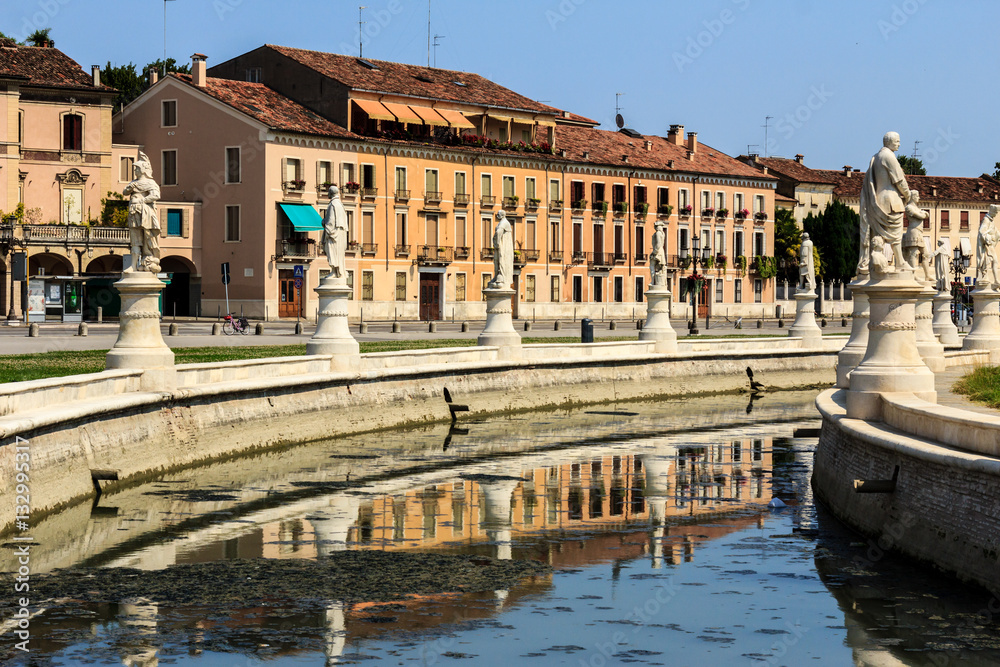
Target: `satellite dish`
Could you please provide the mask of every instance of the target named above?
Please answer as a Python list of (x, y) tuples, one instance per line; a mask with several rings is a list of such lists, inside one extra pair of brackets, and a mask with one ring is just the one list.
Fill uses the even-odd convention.
[(619, 113), (616, 117), (615, 121), (618, 128), (620, 129), (624, 127), (625, 123), (623, 116)]

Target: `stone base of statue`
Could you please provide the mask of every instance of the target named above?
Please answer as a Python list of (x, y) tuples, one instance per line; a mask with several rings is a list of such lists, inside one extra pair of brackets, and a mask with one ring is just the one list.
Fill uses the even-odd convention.
[(849, 375), (864, 358), (868, 343), (869, 306), (868, 297), (865, 290), (868, 280), (868, 274), (861, 274), (850, 286), (853, 302), (851, 334), (847, 343), (838, 354), (836, 387), (844, 389), (849, 388)]
[(806, 291), (797, 290), (793, 296), (796, 302), (796, 317), (789, 330), (789, 336), (802, 338), (802, 347), (811, 347), (820, 345), (822, 340), (822, 332), (816, 321), (815, 314), (815, 303), (817, 295), (810, 290)]
[(990, 350), (990, 364), (1000, 363), (1000, 292), (987, 288), (972, 291), (974, 306), (973, 325), (962, 346), (962, 350)]
[(671, 353), (677, 351), (677, 336), (670, 322), (670, 311), (671, 293), (668, 286), (653, 286), (645, 293), (647, 301), (647, 314), (645, 323), (639, 333), (638, 339), (642, 341), (655, 341), (654, 351), (658, 353)]
[(306, 352), (310, 355), (333, 355), (332, 370), (354, 370), (360, 365), (359, 345), (350, 332), (348, 322), (348, 300), (353, 290), (345, 284), (335, 282), (331, 275), (327, 275), (315, 290), (319, 298), (319, 313), (316, 331), (306, 345)]
[(494, 288), (484, 288), (483, 293), (487, 302), (487, 316), (485, 328), (478, 338), (478, 345), (486, 346), (512, 347), (521, 345), (521, 337), (514, 329), (512, 321), (512, 309), (511, 298), (514, 294), (514, 289)]
[(958, 330), (951, 316), (952, 296), (947, 292), (938, 292), (933, 299), (934, 316), (932, 322), (932, 328), (942, 345), (949, 347), (962, 345)]
[(113, 347), (106, 356), (106, 369), (141, 369), (145, 371), (140, 382), (141, 389), (151, 391), (172, 389), (176, 387), (175, 354), (165, 343), (161, 334), (159, 298), (165, 284), (154, 274), (143, 271), (128, 272), (114, 285), (121, 297), (119, 335)]
[(935, 335), (933, 328), (933, 300), (937, 291), (927, 284), (918, 299), (915, 310), (916, 324), (916, 336), (918, 349), (925, 363), (932, 372), (939, 373), (945, 371), (944, 347)]
[(850, 374), (846, 400), (847, 416), (852, 419), (879, 420), (882, 414), (881, 393), (909, 393), (927, 401), (936, 402), (935, 375), (924, 362), (917, 347), (916, 334), (916, 302), (924, 288), (914, 280), (912, 271), (902, 271), (870, 280), (865, 289), (869, 299), (869, 341), (864, 359)]

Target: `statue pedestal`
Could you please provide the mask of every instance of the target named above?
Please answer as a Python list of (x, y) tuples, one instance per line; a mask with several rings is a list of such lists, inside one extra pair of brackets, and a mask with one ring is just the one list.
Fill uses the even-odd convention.
[(113, 285), (121, 295), (121, 302), (119, 334), (115, 344), (106, 357), (106, 369), (141, 369), (145, 371), (140, 382), (141, 389), (151, 391), (172, 389), (176, 387), (176, 372), (174, 366), (174, 353), (164, 342), (160, 329), (159, 296), (165, 285), (155, 274), (143, 271), (135, 271), (127, 274)]
[(901, 271), (882, 278), (870, 280), (866, 288), (870, 306), (869, 341), (864, 359), (850, 374), (848, 390), (846, 394), (847, 417), (854, 419), (877, 420), (881, 418), (881, 393), (911, 393), (924, 400), (936, 402), (934, 373), (926, 366), (917, 347), (916, 334), (916, 302), (924, 288), (914, 280), (912, 271)]
[(974, 305), (973, 325), (962, 346), (962, 350), (990, 350), (990, 364), (1000, 363), (1000, 316), (1000, 292), (990, 289), (972, 290)]
[(350, 332), (348, 322), (348, 298), (353, 290), (345, 284), (336, 284), (329, 274), (315, 290), (319, 297), (319, 316), (316, 330), (313, 336), (306, 344), (306, 350), (309, 355), (334, 355), (332, 366), (334, 370), (354, 370), (360, 365), (359, 345)]
[(958, 330), (951, 317), (951, 312), (952, 296), (947, 292), (937, 292), (933, 299), (933, 305), (934, 313), (932, 323), (932, 327), (940, 342), (945, 346), (957, 346), (961, 344), (961, 340), (959, 336)]
[(844, 389), (849, 388), (849, 375), (864, 358), (867, 348), (869, 336), (868, 326), (869, 322), (869, 302), (865, 289), (868, 283), (868, 274), (862, 273), (850, 286), (853, 300), (852, 323), (851, 333), (848, 342), (838, 354), (836, 387)]
[(668, 286), (653, 286), (645, 293), (648, 305), (646, 321), (639, 333), (638, 340), (643, 341), (655, 341), (654, 351), (660, 353), (669, 353), (677, 351), (677, 336), (670, 322), (670, 307), (671, 293)]
[(933, 302), (936, 292), (928, 283), (918, 298), (915, 309), (917, 346), (923, 360), (930, 370), (935, 373), (944, 372), (945, 366), (944, 347), (935, 335), (933, 328)]
[(521, 336), (513, 329), (511, 297), (515, 294), (513, 289), (485, 288), (483, 292), (487, 302), (487, 318), (484, 330), (478, 337), (478, 345), (483, 346), (517, 347), (521, 346)]
[(796, 302), (796, 317), (789, 330), (789, 337), (802, 337), (802, 347), (820, 346), (822, 339), (822, 332), (816, 322), (815, 315), (815, 306), (816, 294), (810, 291), (798, 291), (793, 295)]

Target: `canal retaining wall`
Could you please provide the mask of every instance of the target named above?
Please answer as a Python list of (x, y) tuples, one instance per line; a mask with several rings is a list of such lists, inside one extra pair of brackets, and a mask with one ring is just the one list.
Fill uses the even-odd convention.
[(407, 425), (447, 420), (450, 413), (442, 394), (447, 387), (456, 402), (467, 405), (471, 416), (620, 400), (732, 392), (747, 388), (746, 367), (752, 366), (756, 380), (775, 390), (828, 385), (835, 376), (836, 352), (846, 339), (827, 340), (820, 348), (804, 349), (796, 338), (758, 339), (755, 345), (721, 339), (717, 347), (703, 340), (691, 345), (715, 349), (658, 354), (645, 342), (523, 346), (513, 360), (504, 348), (475, 347), (361, 355), (360, 369), (332, 373), (334, 359), (326, 355), (177, 366), (177, 389), (153, 392), (139, 390), (142, 372), (122, 370), (0, 386), (0, 530), (11, 528), (17, 504), (15, 463), (29, 463), (31, 516), (47, 513), (94, 494), (93, 471), (103, 471), (123, 482), (136, 482), (167, 471), (259, 449)]
[[(897, 551), (994, 590), (1000, 589), (1000, 492), (1000, 459), (996, 458), (1000, 436), (1000, 418), (929, 403), (907, 394), (885, 394), (881, 397), (883, 422), (847, 419), (844, 390), (829, 390), (816, 400), (823, 422), (814, 465), (813, 486), (817, 497), (841, 520), (870, 537), (867, 547), (859, 550), (856, 564), (863, 568), (866, 561), (881, 559), (886, 552)], [(860, 493), (855, 491), (855, 480), (890, 482), (884, 493)]]

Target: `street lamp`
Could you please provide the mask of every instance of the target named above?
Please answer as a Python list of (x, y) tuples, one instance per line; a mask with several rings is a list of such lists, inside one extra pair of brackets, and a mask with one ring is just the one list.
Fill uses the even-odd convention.
[(961, 283), (960, 276), (964, 275), (969, 267), (971, 256), (963, 254), (960, 246), (956, 246), (953, 250), (952, 269), (954, 278), (952, 283), (953, 299), (953, 321), (958, 320), (958, 306), (959, 296), (965, 293), (965, 289)]
[(689, 335), (697, 335), (699, 332), (697, 328), (697, 314), (699, 283), (704, 278), (698, 274), (698, 265), (707, 263), (710, 253), (710, 247), (700, 248), (700, 236), (694, 235), (692, 239), (692, 248), (691, 259), (692, 273), (688, 278), (689, 286), (692, 296), (692, 314), (689, 323)]

